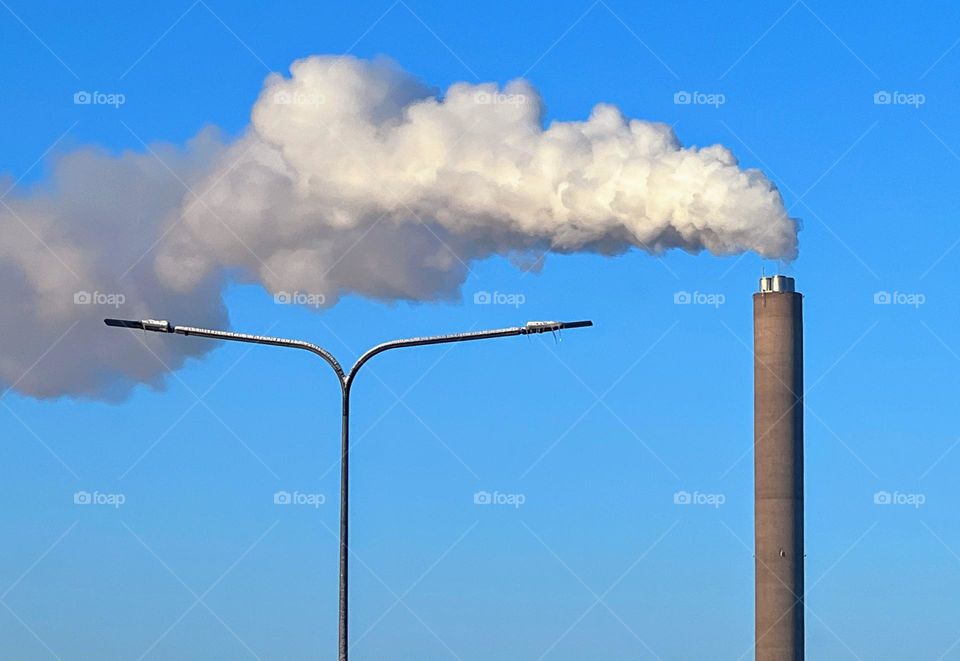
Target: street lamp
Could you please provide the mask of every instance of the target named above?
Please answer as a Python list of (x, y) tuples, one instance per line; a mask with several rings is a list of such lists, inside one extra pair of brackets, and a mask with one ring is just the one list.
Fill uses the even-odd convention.
[(339, 661), (348, 661), (348, 624), (347, 617), (348, 595), (348, 505), (349, 483), (349, 432), (350, 390), (357, 373), (364, 364), (376, 355), (392, 349), (523, 335), (539, 334), (592, 326), (592, 321), (559, 322), (555, 321), (532, 321), (522, 326), (490, 330), (394, 340), (374, 346), (359, 357), (349, 371), (345, 372), (334, 356), (322, 347), (305, 341), (254, 335), (185, 326), (175, 326), (164, 320), (134, 320), (104, 319), (105, 324), (109, 326), (241, 342), (301, 349), (318, 355), (334, 370), (340, 383), (342, 400), (339, 562), (339, 626), (338, 637)]

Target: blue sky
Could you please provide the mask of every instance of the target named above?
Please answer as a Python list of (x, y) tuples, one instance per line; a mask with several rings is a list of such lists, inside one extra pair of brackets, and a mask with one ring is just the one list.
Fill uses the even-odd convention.
[[(311, 339), (350, 363), (367, 346), (395, 337), (510, 325), (530, 319), (591, 318), (597, 327), (563, 334), (393, 353), (373, 362), (354, 390), (352, 633), (355, 659), (750, 659), (753, 632), (751, 296), (762, 270), (792, 274), (806, 297), (806, 517), (808, 654), (815, 659), (960, 659), (955, 618), (960, 602), (960, 546), (954, 473), (960, 468), (955, 394), (960, 383), (957, 199), (960, 7), (926, 2), (922, 12), (898, 3), (720, 3), (538, 2), (444, 6), (411, 0), (349, 3), (103, 3), (97, 7), (5, 0), (0, 11), (5, 98), (0, 110), (0, 169), (22, 188), (43, 184), (56, 155), (90, 143), (114, 152), (143, 149), (138, 139), (182, 143), (210, 124), (239, 135), (265, 76), (309, 54), (387, 55), (432, 85), (527, 78), (541, 91), (551, 119), (584, 119), (597, 101), (615, 103), (629, 116), (671, 123), (683, 144), (726, 144), (747, 167), (759, 167), (778, 185), (792, 214), (802, 220), (800, 258), (793, 264), (689, 254), (549, 257), (539, 274), (526, 274), (500, 257), (476, 264), (459, 301), (433, 304), (384, 304), (352, 297), (321, 313), (279, 305), (259, 286), (232, 284), (227, 296), (232, 329)], [(336, 641), (338, 392), (327, 367), (303, 354), (225, 345), (169, 376), (162, 391), (140, 387), (123, 403), (30, 399), (9, 391), (0, 401), (0, 522), (7, 540), (0, 553), (0, 657), (22, 659), (331, 659)], [(74, 105), (78, 90), (122, 93), (127, 101), (120, 107)], [(319, 507), (274, 505), (277, 490), (325, 496)], [(523, 496), (520, 507), (474, 505), (478, 490)], [(674, 505), (678, 490), (723, 496), (718, 507)], [(481, 290), (523, 296), (520, 306), (473, 304)], [(74, 505), (79, 491), (122, 496), (122, 505)], [(674, 103), (678, 92), (722, 95), (720, 105)], [(718, 304), (675, 305), (678, 292), (702, 293)], [(917, 505), (876, 505), (874, 495), (885, 490)]]

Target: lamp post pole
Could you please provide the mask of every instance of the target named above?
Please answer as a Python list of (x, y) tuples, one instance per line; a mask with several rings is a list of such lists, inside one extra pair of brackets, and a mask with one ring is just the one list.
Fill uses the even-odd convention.
[(300, 349), (308, 351), (322, 358), (335, 372), (341, 387), (342, 404), (339, 557), (338, 661), (348, 661), (348, 612), (349, 460), (350, 394), (355, 377), (362, 366), (376, 355), (392, 349), (552, 332), (592, 326), (592, 321), (557, 322), (553, 321), (534, 321), (521, 326), (491, 330), (393, 340), (372, 347), (359, 357), (349, 371), (345, 372), (335, 357), (322, 347), (305, 341), (184, 326), (171, 325), (168, 321), (104, 319), (105, 325), (148, 331)]

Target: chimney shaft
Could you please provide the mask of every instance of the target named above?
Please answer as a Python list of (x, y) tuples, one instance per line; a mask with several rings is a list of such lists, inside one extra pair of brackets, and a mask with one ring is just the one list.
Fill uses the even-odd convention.
[(793, 277), (775, 276), (762, 278), (759, 292), (754, 295), (755, 458), (755, 661), (803, 661), (804, 657), (803, 424), (803, 351), (802, 296), (795, 291)]

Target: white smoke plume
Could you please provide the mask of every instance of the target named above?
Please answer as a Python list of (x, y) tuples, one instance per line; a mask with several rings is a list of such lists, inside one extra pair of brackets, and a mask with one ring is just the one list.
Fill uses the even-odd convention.
[(668, 125), (624, 118), (615, 106), (597, 104), (587, 121), (542, 123), (544, 104), (529, 83), (452, 85), (442, 96), (390, 62), (313, 56), (293, 64), (290, 77), (270, 76), (252, 110), (252, 125), (238, 141), (225, 145), (214, 130), (205, 130), (185, 147), (153, 146), (144, 152), (115, 155), (85, 149), (59, 158), (50, 182), (22, 194), (13, 192), (0, 202), (0, 384), (38, 398), (72, 395), (117, 399), (138, 381), (159, 385), (165, 372), (210, 349), (210, 342), (150, 342), (150, 352), (125, 333), (107, 333), (100, 321), (104, 316), (159, 317), (199, 325), (226, 326), (228, 317), (220, 295), (228, 278), (261, 283), (269, 292), (304, 291), (329, 305), (346, 292), (387, 300), (431, 300), (456, 297), (472, 261), (492, 256), (587, 251), (613, 255), (635, 247), (655, 254), (672, 248), (723, 255), (752, 251), (769, 258), (792, 259), (797, 253), (797, 222), (787, 215), (780, 193), (760, 171), (741, 168), (725, 146), (682, 147)]

